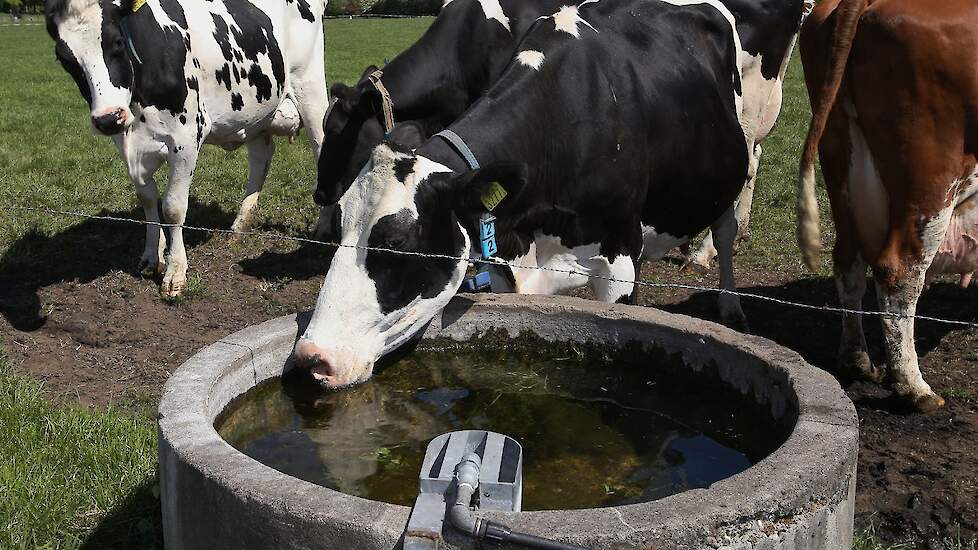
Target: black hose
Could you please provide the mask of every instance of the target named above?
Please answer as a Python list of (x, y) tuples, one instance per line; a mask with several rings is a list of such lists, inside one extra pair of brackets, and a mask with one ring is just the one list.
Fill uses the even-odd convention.
[(513, 531), (507, 526), (486, 520), (482, 520), (485, 529), (480, 529), (480, 533), (476, 538), (483, 538), (497, 544), (507, 543), (535, 549), (550, 550), (587, 550), (586, 548), (572, 544), (557, 541), (523, 533)]
[(550, 550), (586, 550), (579, 546), (543, 538), (518, 532), (511, 532), (507, 540), (509, 543), (521, 545), (531, 548)]

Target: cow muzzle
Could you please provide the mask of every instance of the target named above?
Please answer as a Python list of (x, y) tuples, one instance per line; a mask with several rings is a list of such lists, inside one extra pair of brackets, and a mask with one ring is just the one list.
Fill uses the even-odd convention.
[(121, 132), (127, 127), (131, 117), (127, 109), (120, 107), (112, 110), (105, 114), (91, 116), (93, 126), (99, 133), (110, 136), (115, 135)]
[(363, 360), (355, 354), (345, 350), (332, 350), (324, 348), (305, 338), (301, 338), (296, 344), (293, 354), (293, 362), (296, 367), (307, 371), (312, 379), (324, 388), (333, 389), (354, 385), (367, 380), (372, 372), (372, 362)]

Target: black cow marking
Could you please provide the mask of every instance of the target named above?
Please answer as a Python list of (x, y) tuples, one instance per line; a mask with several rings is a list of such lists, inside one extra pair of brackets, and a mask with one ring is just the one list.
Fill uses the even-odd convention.
[(413, 157), (408, 158), (401, 158), (396, 161), (394, 167), (396, 179), (400, 182), (405, 183), (407, 177), (413, 173), (414, 167), (417, 159)]
[(61, 65), (72, 78), (86, 102), (91, 108), (92, 100), (92, 95), (83, 71), (79, 63), (71, 50), (63, 40), (56, 38), (56, 29), (55, 31), (56, 44), (55, 51), (56, 57)]
[(223, 83), (228, 91), (231, 91), (232, 87), (231, 79), (230, 75), (229, 66), (226, 62), (222, 67), (222, 68), (216, 71), (216, 79), (218, 83)]
[(186, 117), (183, 113), (179, 116), (179, 120), (182, 125), (186, 125), (187, 121)]
[(238, 93), (231, 93), (231, 104), (232, 110), (237, 111), (242, 110), (244, 104), (242, 96)]
[(135, 48), (140, 54), (143, 63), (135, 65), (135, 81), (134, 98), (136, 102), (144, 107), (154, 107), (162, 111), (168, 111), (174, 116), (186, 112), (186, 103), (190, 80), (185, 75), (184, 70), (188, 53), (184, 33), (173, 26), (161, 26), (149, 9), (142, 9), (128, 16), (127, 21)]
[(761, 74), (767, 81), (779, 77), (781, 65), (785, 55), (800, 27), (804, 10), (804, 2), (794, 1), (721, 0), (734, 16), (738, 32), (741, 37), (743, 49), (752, 56), (761, 55)]
[(239, 2), (232, 0), (224, 0), (225, 6), (237, 26), (229, 29), (241, 51), (241, 55), (253, 63), (248, 72), (249, 82), (252, 86), (268, 84), (268, 91), (256, 90), (260, 102), (262, 97), (271, 98), (271, 82), (268, 76), (263, 74), (257, 64), (260, 55), (265, 55), (269, 58), (278, 96), (282, 94), (285, 82), (284, 60), (273, 32), (271, 22), (265, 13), (249, 2)]
[(211, 17), (215, 28), (213, 36), (220, 49), (225, 60), (230, 61), (233, 57), (233, 50), (230, 41), (229, 29), (225, 21), (216, 14), (211, 13)]
[[(404, 307), (419, 296), (426, 299), (433, 298), (441, 292), (445, 281), (449, 280), (455, 268), (455, 262), (451, 260), (397, 255), (381, 251), (371, 250), (366, 255), (365, 264), (369, 277), (377, 283), (377, 298), (382, 312), (386, 314)], [(457, 231), (435, 231), (423, 241), (419, 238), (423, 231), (421, 225), (407, 209), (383, 217), (372, 227), (367, 246), (400, 251), (419, 252), (452, 256), (458, 254), (462, 246), (461, 234)], [(440, 228), (445, 227), (434, 220), (429, 220), (434, 222), (431, 227)]]
[(101, 42), (103, 58), (109, 73), (109, 79), (112, 85), (118, 88), (132, 89), (134, 79), (133, 68), (126, 45), (118, 23), (123, 15), (122, 9), (110, 3), (106, 3), (103, 9)]
[[(176, 24), (183, 30), (188, 30), (188, 25), (183, 8), (177, 0), (160, 0), (160, 4), (165, 14)], [(189, 36), (187, 46), (189, 51)]]
[(253, 64), (247, 74), (248, 78), (248, 82), (251, 87), (255, 88), (256, 96), (256, 100), (260, 103), (271, 98), (271, 91), (272, 85), (270, 79), (265, 75), (257, 64)]
[(315, 18), (310, 8), (310, 3), (306, 0), (287, 0), (288, 3), (291, 4), (295, 3), (301, 17), (306, 20), (311, 22), (315, 22)]

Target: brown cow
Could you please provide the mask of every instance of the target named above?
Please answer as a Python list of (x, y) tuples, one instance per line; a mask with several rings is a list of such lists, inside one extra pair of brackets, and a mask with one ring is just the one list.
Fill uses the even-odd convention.
[[(801, 30), (800, 50), (814, 112), (800, 167), (798, 238), (807, 265), (812, 269), (820, 246), (814, 167), (816, 147), (820, 158), (838, 235), (833, 254), (835, 277), (842, 306), (860, 310), (867, 264), (873, 271), (881, 311), (913, 316), (929, 270), (962, 273), (964, 284), (978, 263), (978, 177), (976, 171), (978, 136), (978, 3), (973, 0), (822, 0)], [(887, 316), (883, 320), (886, 353), (894, 392), (918, 411), (932, 411), (945, 403), (922, 378), (914, 345), (914, 320)], [(839, 359), (841, 366), (879, 382), (883, 371), (874, 367), (869, 359), (859, 315), (844, 316)]]

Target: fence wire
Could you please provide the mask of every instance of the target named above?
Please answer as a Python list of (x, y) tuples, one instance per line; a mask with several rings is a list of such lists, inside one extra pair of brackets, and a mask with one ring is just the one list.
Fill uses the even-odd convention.
[(231, 235), (253, 237), (270, 240), (289, 241), (335, 248), (346, 248), (405, 256), (468, 262), (475, 265), (489, 265), (504, 266), (516, 270), (533, 270), (618, 283), (633, 284), (648, 288), (664, 290), (680, 290), (724, 294), (801, 309), (832, 313), (919, 320), (976, 329), (978, 322), (946, 319), (921, 315), (905, 315), (893, 312), (867, 311), (833, 306), (817, 305), (782, 299), (760, 294), (680, 283), (664, 283), (642, 280), (626, 280), (587, 273), (581, 271), (541, 266), (520, 265), (500, 260), (489, 260), (478, 258), (426, 253), (332, 242), (265, 231), (242, 231), (175, 224), (104, 215), (95, 215), (78, 212), (20, 205), (0, 205), (0, 211), (11, 211), (34, 212), (67, 217), (167, 228), (181, 227), (186, 230), (218, 235)]

